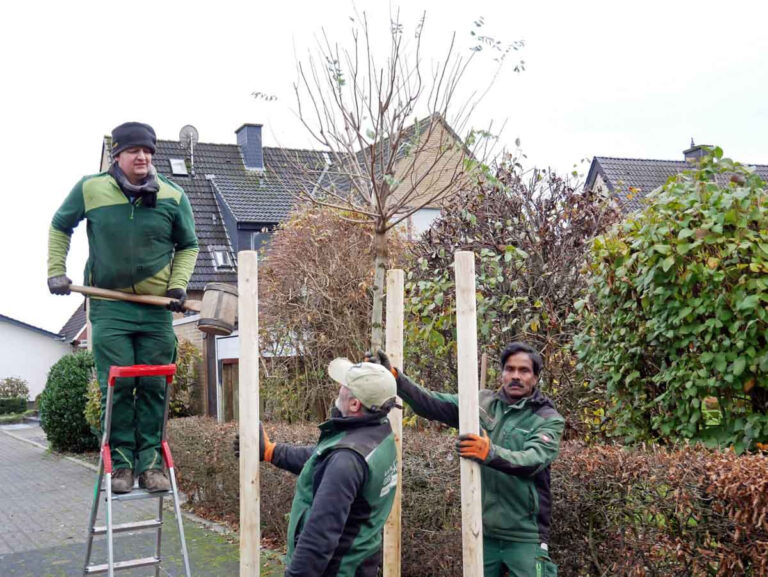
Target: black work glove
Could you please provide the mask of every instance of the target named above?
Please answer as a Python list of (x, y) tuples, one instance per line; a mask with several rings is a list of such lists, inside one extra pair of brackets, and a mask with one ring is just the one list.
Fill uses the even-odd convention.
[(180, 313), (185, 311), (183, 305), (187, 298), (186, 290), (178, 288), (170, 289), (166, 292), (166, 297), (173, 299), (175, 300), (171, 302), (165, 307), (169, 310)]
[(392, 373), (396, 378), (398, 374), (398, 370), (393, 368), (387, 354), (383, 350), (379, 349), (375, 355), (370, 352), (366, 352), (364, 356), (365, 362), (371, 362), (369, 363), (379, 364)]
[[(276, 444), (271, 442), (263, 427), (263, 425), (260, 420), (259, 449), (260, 461), (264, 461), (271, 462), (274, 449)], [(233, 448), (235, 457), (239, 459), (240, 453), (240, 443), (239, 432), (233, 441)]]
[(48, 288), (51, 294), (60, 295), (67, 295), (71, 293), (70, 288), (72, 281), (65, 275), (57, 275), (47, 279)]

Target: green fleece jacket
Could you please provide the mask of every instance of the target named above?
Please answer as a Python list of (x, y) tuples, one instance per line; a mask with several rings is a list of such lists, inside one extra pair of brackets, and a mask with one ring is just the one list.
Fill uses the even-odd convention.
[[(481, 469), (483, 520), (484, 535), (505, 541), (536, 543), (549, 543), (551, 516), (550, 466), (559, 453), (560, 440), (564, 429), (564, 419), (555, 409), (551, 401), (536, 388), (531, 396), (511, 405), (498, 391), (483, 390), (479, 392), (480, 426), (488, 433), (491, 443), (491, 450)], [(401, 372), (397, 378), (398, 393), (418, 415), (443, 422), (452, 427), (459, 427), (458, 395), (431, 392), (415, 384)]]
[(86, 285), (139, 294), (164, 295), (167, 290), (175, 288), (185, 289), (193, 272), (198, 252), (198, 245), (191, 206), (184, 190), (160, 175), (157, 176), (159, 187), (156, 206), (151, 208), (142, 205), (141, 197), (132, 204), (112, 176), (106, 172), (82, 178), (74, 187), (54, 216), (49, 233), (48, 256), (48, 277), (66, 274), (66, 259), (73, 230), (81, 220), (87, 219), (87, 233), (89, 244), (89, 257), (85, 268), (84, 281)]

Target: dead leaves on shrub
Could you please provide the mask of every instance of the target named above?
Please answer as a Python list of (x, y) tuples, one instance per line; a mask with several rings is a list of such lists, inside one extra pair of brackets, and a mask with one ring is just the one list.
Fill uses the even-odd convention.
[[(568, 441), (552, 469), (553, 523), (550, 548), (563, 576), (660, 576), (669, 577), (730, 576), (768, 576), (768, 455), (738, 456), (731, 451), (719, 452), (691, 446), (672, 450), (653, 448), (628, 449), (617, 446), (587, 446)], [(461, 553), (459, 475), (453, 435), (431, 430), (417, 431), (406, 428), (404, 437), (403, 574), (424, 577), (461, 575)], [(182, 487), (198, 510), (228, 521), (237, 520), (239, 508), (239, 469), (231, 448), (237, 424), (218, 425), (213, 419), (196, 417), (169, 421), (169, 432)], [(295, 480), (294, 476), (266, 464), (261, 468), (262, 536), (283, 547)], [(318, 437), (315, 425), (264, 424), (274, 442), (312, 444)]]

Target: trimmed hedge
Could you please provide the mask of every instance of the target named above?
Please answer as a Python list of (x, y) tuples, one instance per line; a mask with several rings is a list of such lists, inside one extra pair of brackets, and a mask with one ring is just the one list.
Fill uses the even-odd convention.
[[(578, 443), (565, 443), (552, 471), (553, 511), (552, 555), (562, 576), (639, 575), (690, 576), (721, 575), (768, 576), (768, 457), (764, 455), (741, 455), (687, 446), (674, 450), (626, 448), (615, 446), (586, 447)], [(458, 464), (453, 436), (433, 429), (418, 431), (407, 427), (404, 434), (403, 575), (432, 577), (461, 574), (460, 493)], [(219, 425), (209, 418), (195, 417), (170, 421), (169, 430), (180, 482), (197, 511), (236, 525), (239, 508), (239, 469), (230, 447), (237, 424)], [(283, 547), (294, 487), (294, 476), (265, 464), (261, 472), (262, 536)], [(275, 442), (309, 443), (317, 438), (316, 426), (266, 423), (267, 431)]]
[(27, 402), (25, 398), (0, 398), (0, 415), (22, 413), (27, 410)]
[(45, 387), (39, 398), (39, 410), (41, 426), (54, 450), (81, 452), (98, 448), (98, 439), (91, 431), (84, 414), (87, 386), (92, 377), (94, 363), (92, 354), (86, 351), (66, 355), (51, 367)]

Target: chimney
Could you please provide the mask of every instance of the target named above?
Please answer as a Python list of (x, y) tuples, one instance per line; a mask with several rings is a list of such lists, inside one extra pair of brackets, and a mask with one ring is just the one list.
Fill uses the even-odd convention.
[(703, 157), (707, 154), (706, 148), (712, 148), (708, 145), (695, 145), (693, 139), (691, 139), (691, 144), (689, 149), (683, 151), (685, 161), (691, 163), (696, 163)]
[(264, 162), (262, 144), (262, 124), (243, 124), (240, 128), (236, 130), (237, 142), (244, 160), (246, 169), (264, 171)]

